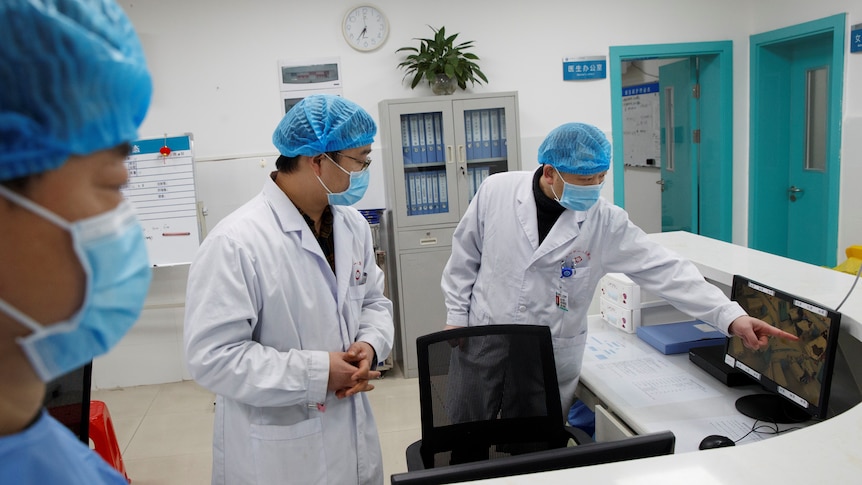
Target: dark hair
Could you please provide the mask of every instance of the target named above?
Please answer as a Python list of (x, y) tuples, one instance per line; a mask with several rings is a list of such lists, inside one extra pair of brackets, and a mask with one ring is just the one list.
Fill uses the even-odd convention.
[(279, 172), (288, 173), (295, 171), (298, 165), (299, 160), (300, 156), (288, 157), (280, 154), (275, 163), (276, 168)]
[[(289, 157), (280, 154), (275, 163), (276, 168), (279, 172), (286, 173), (290, 173), (297, 170), (299, 163), (300, 155)], [(325, 152), (333, 161), (336, 161), (339, 154), (336, 150), (332, 152)]]
[(24, 193), (30, 184), (33, 179), (40, 174), (32, 174), (25, 176), (11, 179), (0, 181), (0, 185), (1, 185), (15, 192), (20, 193)]

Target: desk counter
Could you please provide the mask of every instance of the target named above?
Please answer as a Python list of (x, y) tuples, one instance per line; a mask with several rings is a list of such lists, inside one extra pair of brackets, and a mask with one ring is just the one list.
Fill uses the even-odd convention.
[[(474, 483), (499, 484), (534, 483), (551, 484), (592, 483), (630, 485), (692, 483), (709, 485), (720, 484), (811, 483), (859, 483), (862, 476), (862, 403), (831, 419), (796, 431), (742, 446), (690, 452), (654, 458), (480, 481)], [(729, 286), (734, 274), (742, 274), (752, 279), (833, 308), (843, 299), (854, 280), (850, 275), (684, 232), (652, 234), (654, 240), (692, 260), (707, 278)], [(862, 341), (862, 289), (857, 288), (841, 309), (842, 329)]]

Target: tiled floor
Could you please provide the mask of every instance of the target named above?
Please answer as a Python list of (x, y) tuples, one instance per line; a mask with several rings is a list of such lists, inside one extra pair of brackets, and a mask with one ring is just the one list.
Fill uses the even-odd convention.
[[(91, 399), (104, 401), (110, 411), (128, 475), (135, 485), (209, 484), (211, 475), (211, 448), (213, 415), (213, 395), (192, 381), (178, 383), (94, 391)], [(375, 388), (368, 396), (372, 404), (381, 440), (384, 468), (388, 484), (390, 474), (406, 471), (405, 448), (420, 437), (420, 417), (417, 379), (404, 379), (395, 368), (381, 379), (374, 382)]]

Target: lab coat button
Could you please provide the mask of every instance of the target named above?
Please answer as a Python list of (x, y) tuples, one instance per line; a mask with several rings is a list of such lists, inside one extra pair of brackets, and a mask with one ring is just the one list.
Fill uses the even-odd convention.
[(521, 305), (520, 307), (519, 305), (519, 312), (524, 312), (526, 311), (526, 307), (525, 305)]

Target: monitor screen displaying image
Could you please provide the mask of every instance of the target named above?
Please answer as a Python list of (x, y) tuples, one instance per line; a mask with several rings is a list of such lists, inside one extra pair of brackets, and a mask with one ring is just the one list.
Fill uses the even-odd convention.
[(736, 404), (740, 412), (754, 418), (772, 422), (798, 422), (813, 418), (825, 418), (833, 366), (836, 352), (840, 314), (824, 307), (737, 275), (733, 282), (731, 297), (750, 315), (798, 337), (798, 341), (771, 337), (766, 348), (758, 350), (747, 349), (739, 337), (728, 338), (725, 361), (758, 381), (770, 393), (742, 397)]

